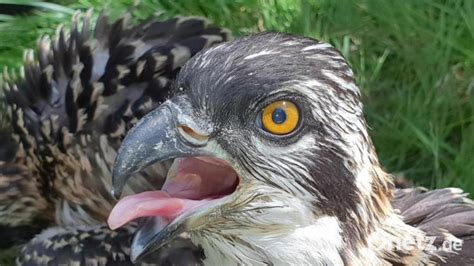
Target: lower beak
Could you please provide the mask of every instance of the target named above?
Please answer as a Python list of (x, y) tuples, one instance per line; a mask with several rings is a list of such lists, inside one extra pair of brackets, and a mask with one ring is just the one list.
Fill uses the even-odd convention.
[[(159, 217), (147, 217), (145, 218), (141, 218), (139, 228), (135, 234), (131, 245), (130, 256), (132, 262), (135, 263), (145, 257), (152, 252), (161, 248), (187, 229), (186, 222), (182, 221), (178, 224), (167, 226), (163, 226), (163, 218)], [(190, 247), (195, 250), (198, 250), (198, 247)]]
[(140, 261), (153, 251), (159, 250), (160, 251), (147, 261), (154, 262), (158, 261), (158, 262), (168, 265), (170, 260), (173, 261), (173, 265), (201, 265), (202, 260), (205, 258), (202, 248), (193, 244), (189, 238), (174, 237), (185, 230), (186, 225), (184, 224), (178, 228), (174, 227), (167, 227), (158, 234), (159, 226), (162, 221), (160, 217), (149, 217), (140, 219), (140, 228), (136, 233), (133, 239), (130, 252), (131, 262), (136, 263)]

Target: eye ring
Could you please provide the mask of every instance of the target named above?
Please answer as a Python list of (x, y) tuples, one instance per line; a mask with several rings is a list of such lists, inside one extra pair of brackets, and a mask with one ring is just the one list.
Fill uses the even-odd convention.
[(300, 121), (300, 115), (298, 107), (292, 102), (285, 100), (279, 100), (281, 101), (276, 101), (268, 105), (262, 110), (260, 120), (261, 118), (261, 125), (262, 129), (272, 134), (277, 135), (287, 135), (293, 132), (297, 127)]

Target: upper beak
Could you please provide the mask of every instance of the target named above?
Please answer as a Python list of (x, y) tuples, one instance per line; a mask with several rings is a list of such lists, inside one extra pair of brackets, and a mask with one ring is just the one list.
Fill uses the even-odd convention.
[(176, 97), (171, 101), (167, 101), (141, 119), (129, 132), (123, 141), (115, 161), (113, 169), (112, 186), (112, 192), (115, 197), (119, 198), (127, 181), (134, 173), (138, 172), (154, 162), (162, 161), (179, 157), (202, 156), (212, 156), (213, 154), (206, 147), (210, 132), (205, 132), (198, 128), (204, 128), (195, 121), (190, 115), (192, 112), (184, 97)]

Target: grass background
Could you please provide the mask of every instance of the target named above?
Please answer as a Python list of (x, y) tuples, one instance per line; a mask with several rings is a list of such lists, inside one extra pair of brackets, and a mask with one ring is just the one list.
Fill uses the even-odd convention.
[(57, 25), (61, 23), (68, 24), (71, 15), (75, 9), (105, 9), (114, 16), (118, 16), (131, 9), (135, 19), (142, 19), (157, 12), (162, 17), (177, 15), (192, 15), (205, 16), (218, 25), (231, 29), (236, 36), (262, 31), (283, 31), (308, 36), (330, 42), (342, 51), (353, 67), (364, 98), (366, 117), (371, 128), (370, 132), (383, 165), (389, 171), (406, 177), (421, 185), (432, 187), (459, 186), (474, 195), (474, 0), (436, 0), (386, 1), (376, 0), (340, 1), (326, 0), (303, 1), (267, 0), (197, 0), (193, 1), (159, 0), (143, 0), (139, 2), (130, 0), (56, 0), (48, 3), (30, 0), (0, 0), (0, 3), (17, 4), (36, 7), (34, 11), (23, 16), (0, 15), (0, 66), (20, 66), (23, 49), (34, 47), (36, 39), (43, 34), (53, 34)]

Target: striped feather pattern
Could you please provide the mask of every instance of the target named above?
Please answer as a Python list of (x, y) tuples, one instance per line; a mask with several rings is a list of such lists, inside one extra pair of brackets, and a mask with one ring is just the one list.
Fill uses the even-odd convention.
[[(72, 26), (68, 29), (60, 25), (54, 38), (44, 36), (39, 39), (35, 50), (27, 50), (24, 55), (24, 64), (20, 71), (4, 70), (2, 87), (4, 94), (3, 102), (8, 112), (8, 117), (2, 120), (3, 132), (12, 139), (0, 143), (0, 188), (4, 191), (16, 192), (14, 197), (0, 193), (0, 209), (7, 209), (11, 214), (0, 217), (0, 229), (29, 228), (38, 217), (42, 217), (49, 211), (49, 223), (64, 228), (86, 227), (90, 228), (101, 227), (115, 201), (111, 194), (111, 168), (122, 139), (129, 128), (144, 115), (165, 100), (172, 90), (173, 80), (183, 64), (198, 51), (229, 39), (229, 31), (210, 25), (205, 19), (178, 17), (163, 21), (151, 18), (137, 24), (132, 23), (130, 14), (126, 14), (116, 21), (111, 22), (105, 13), (101, 13), (93, 26), (94, 16), (92, 11), (74, 14)], [(126, 188), (127, 194), (151, 189), (161, 186), (168, 164), (164, 163), (150, 168)], [(38, 240), (25, 248), (25, 259), (34, 252), (50, 258), (65, 249), (56, 249), (54, 244), (47, 244), (50, 239)], [(38, 199), (37, 204), (26, 208), (20, 208), (17, 201), (27, 197)], [(5, 170), (6, 162), (23, 171), (15, 175)], [(102, 245), (111, 244), (105, 241)], [(109, 238), (113, 241), (119, 238)]]

